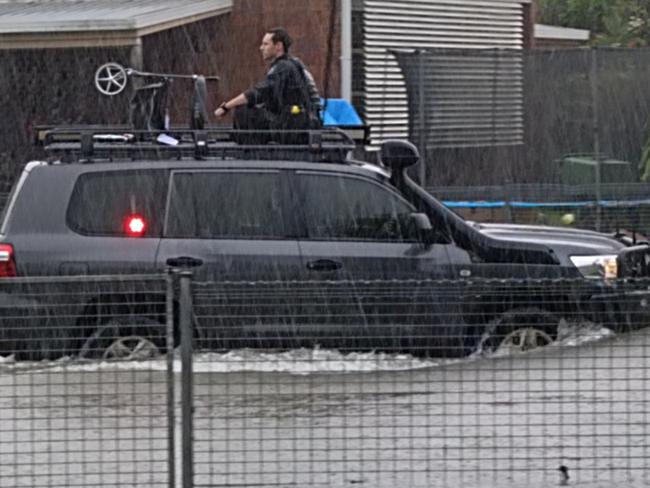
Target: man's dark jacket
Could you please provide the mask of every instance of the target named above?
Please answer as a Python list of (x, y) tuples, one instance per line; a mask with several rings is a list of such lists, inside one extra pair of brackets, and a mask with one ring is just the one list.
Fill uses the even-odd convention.
[(262, 105), (265, 110), (275, 117), (283, 118), (290, 114), (292, 106), (297, 106), (307, 113), (313, 113), (318, 111), (320, 103), (319, 95), (314, 84), (313, 79), (300, 60), (287, 55), (283, 55), (274, 60), (264, 79), (258, 83), (252, 88), (245, 92), (249, 107)]

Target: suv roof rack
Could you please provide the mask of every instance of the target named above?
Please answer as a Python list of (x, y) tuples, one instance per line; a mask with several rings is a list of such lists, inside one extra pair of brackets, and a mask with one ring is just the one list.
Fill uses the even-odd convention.
[(355, 143), (342, 129), (328, 128), (316, 130), (270, 131), (235, 130), (228, 128), (209, 128), (202, 130), (174, 129), (164, 130), (137, 131), (124, 126), (88, 126), (60, 127), (42, 126), (35, 128), (36, 143), (43, 146), (48, 153), (58, 156), (63, 162), (90, 162), (94, 160), (177, 159), (187, 158), (198, 159), (276, 159), (321, 162), (341, 162), (347, 160), (348, 153), (355, 149)]

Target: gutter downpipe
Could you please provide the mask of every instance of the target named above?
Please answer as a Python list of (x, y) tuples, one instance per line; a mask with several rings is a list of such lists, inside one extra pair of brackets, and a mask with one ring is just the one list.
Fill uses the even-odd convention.
[(341, 0), (341, 56), (340, 60), (341, 82), (341, 97), (350, 102), (352, 101), (352, 0)]

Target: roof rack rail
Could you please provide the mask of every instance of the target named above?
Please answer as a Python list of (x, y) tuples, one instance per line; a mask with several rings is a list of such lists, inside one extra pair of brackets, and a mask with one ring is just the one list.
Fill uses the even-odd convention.
[(355, 143), (345, 131), (337, 128), (326, 128), (318, 130), (266, 131), (258, 130), (236, 130), (228, 128), (209, 128), (201, 130), (178, 129), (142, 131), (133, 130), (125, 126), (82, 126), (62, 127), (42, 126), (35, 128), (36, 144), (43, 146), (48, 153), (58, 156), (65, 161), (90, 162), (94, 160), (143, 159), (180, 159), (184, 158), (203, 159), (282, 159), (321, 162), (336, 162), (345, 160), (349, 152), (355, 149)]

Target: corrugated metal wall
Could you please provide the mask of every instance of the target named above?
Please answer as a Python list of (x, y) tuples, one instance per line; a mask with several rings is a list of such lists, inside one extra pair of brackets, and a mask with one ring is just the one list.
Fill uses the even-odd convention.
[[(517, 50), (523, 48), (524, 32), (523, 6), (528, 0), (363, 0), (355, 4), (354, 21), (363, 24), (354, 30), (355, 74), (363, 79), (363, 87), (358, 79), (353, 87), (356, 93), (355, 103), (360, 106), (366, 121), (371, 127), (371, 136), (374, 145), (387, 138), (409, 138), (409, 116), (406, 85), (392, 50), (435, 49), (440, 56), (440, 49), (453, 50), (439, 66), (424, 73), (426, 108), (435, 112), (428, 116), (427, 147), (456, 147), (521, 143), (523, 133), (521, 61), (517, 56), (505, 56), (497, 66), (481, 56), (467, 56), (467, 49), (501, 48)], [(452, 56), (457, 48), (459, 56)]]

